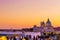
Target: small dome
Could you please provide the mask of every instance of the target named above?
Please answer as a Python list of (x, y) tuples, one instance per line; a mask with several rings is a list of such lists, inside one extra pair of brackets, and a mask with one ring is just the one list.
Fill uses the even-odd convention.
[(41, 21), (41, 25), (45, 25), (44, 20), (42, 23)]
[(38, 25), (34, 25), (34, 28), (38, 27), (36, 26)]

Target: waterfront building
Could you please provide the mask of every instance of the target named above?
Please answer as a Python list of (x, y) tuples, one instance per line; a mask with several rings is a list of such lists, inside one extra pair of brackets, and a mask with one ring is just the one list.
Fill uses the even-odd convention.
[(35, 30), (33, 31), (38, 31), (43, 33), (44, 32), (54, 32), (54, 29), (49, 19), (48, 17), (48, 19), (45, 24), (44, 20), (43, 22), (40, 22), (40, 27), (38, 27), (35, 25), (33, 29)]

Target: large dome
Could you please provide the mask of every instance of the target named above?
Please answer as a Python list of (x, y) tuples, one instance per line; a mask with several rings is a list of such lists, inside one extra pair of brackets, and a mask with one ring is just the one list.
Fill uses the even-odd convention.
[(46, 23), (47, 24), (51, 24), (50, 19), (49, 21), (49, 17)]
[(46, 23), (46, 26), (51, 26), (51, 21), (50, 23), (49, 17)]

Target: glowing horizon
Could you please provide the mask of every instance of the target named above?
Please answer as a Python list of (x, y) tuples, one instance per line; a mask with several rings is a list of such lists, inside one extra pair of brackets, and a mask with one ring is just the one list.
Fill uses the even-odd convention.
[(54, 27), (59, 26), (60, 26), (60, 18), (59, 20), (60, 14), (60, 0), (0, 0), (0, 28), (24, 28), (28, 27), (26, 28), (33, 27), (33, 25), (37, 24), (35, 25), (39, 26), (41, 21), (42, 21), (46, 22), (48, 18), (49, 18), (52, 23), (52, 24)]

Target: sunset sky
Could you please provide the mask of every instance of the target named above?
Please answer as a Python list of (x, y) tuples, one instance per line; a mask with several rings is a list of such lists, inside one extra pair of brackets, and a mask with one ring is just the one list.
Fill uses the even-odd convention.
[(40, 22), (42, 21), (46, 22), (48, 18), (49, 18), (52, 23), (52, 24), (54, 27), (59, 26), (60, 26), (60, 0), (0, 0), (0, 28), (18, 28), (16, 29), (22, 28), (26, 28), (27, 27), (28, 28), (33, 27), (33, 25), (37, 24), (35, 25), (40, 26)]

